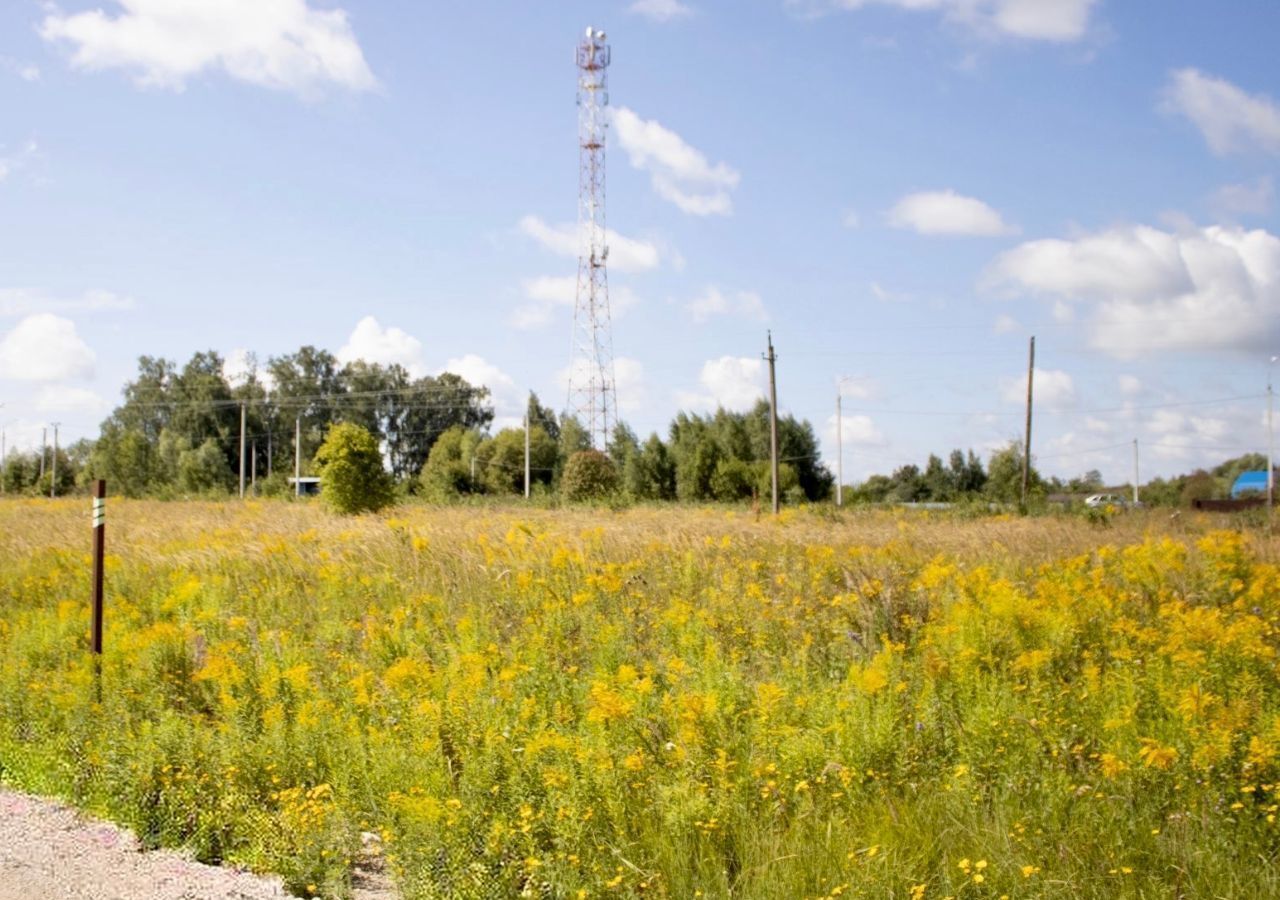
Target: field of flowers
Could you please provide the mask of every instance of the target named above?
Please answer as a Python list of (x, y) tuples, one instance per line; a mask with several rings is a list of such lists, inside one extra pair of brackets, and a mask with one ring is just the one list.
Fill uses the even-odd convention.
[(953, 520), (920, 514), (788, 512), (778, 521), (722, 510), (582, 511), (409, 507), (386, 517), (339, 519), (310, 504), (110, 502), (108, 522), (108, 614), (100, 702), (88, 650), (88, 501), (0, 503), (0, 780), (64, 798), (134, 827), (146, 842), (190, 845), (199, 856), (281, 873), (299, 895), (343, 895), (362, 832), (376, 832), (405, 897), (451, 897), (1218, 897), (1280, 896), (1280, 681), (1277, 668), (1280, 542), (1195, 517), (1119, 516), (1108, 528), (1071, 518)]

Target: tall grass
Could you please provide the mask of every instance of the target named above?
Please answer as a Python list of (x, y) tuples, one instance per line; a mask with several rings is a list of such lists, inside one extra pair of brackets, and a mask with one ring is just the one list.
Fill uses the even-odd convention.
[(87, 647), (89, 531), (83, 501), (0, 503), (0, 776), (14, 785), (58, 795), (133, 826), (150, 843), (190, 845), (200, 857), (280, 872), (299, 895), (342, 895), (363, 832), (376, 832), (407, 897), (1131, 897), (1280, 895), (1275, 817), (1280, 786), (1280, 691), (1275, 663), (1280, 590), (1274, 543), (1193, 517), (1120, 516), (1104, 529), (1073, 518), (952, 520), (943, 515), (787, 513), (778, 521), (720, 509), (598, 512), (406, 508), (389, 517), (339, 519), (308, 503), (110, 503), (106, 649), (98, 703)]

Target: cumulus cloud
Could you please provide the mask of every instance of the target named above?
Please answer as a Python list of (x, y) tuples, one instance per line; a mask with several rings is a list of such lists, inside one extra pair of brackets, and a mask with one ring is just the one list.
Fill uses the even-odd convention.
[(745, 410), (754, 405), (757, 400), (764, 396), (765, 366), (764, 361), (758, 358), (724, 356), (704, 363), (699, 376), (699, 389), (694, 391), (678, 391), (675, 396), (679, 406), (693, 410), (707, 410), (721, 407), (731, 410)]
[(1224, 185), (1212, 193), (1210, 200), (1210, 207), (1218, 216), (1228, 219), (1243, 215), (1263, 216), (1270, 212), (1274, 196), (1273, 179), (1269, 176), (1263, 176), (1255, 182)]
[(344, 345), (337, 351), (336, 358), (344, 364), (359, 360), (384, 365), (398, 364), (402, 366), (414, 377), (419, 377), (427, 373), (423, 358), (423, 346), (420, 340), (395, 326), (383, 327), (374, 316), (366, 316), (359, 321)]
[(716, 316), (728, 315), (759, 322), (767, 322), (768, 316), (761, 298), (756, 292), (742, 291), (727, 295), (715, 286), (709, 286), (703, 293), (687, 304), (686, 309), (694, 322), (703, 323)]
[[(638, 273), (656, 268), (661, 264), (662, 255), (657, 245), (649, 241), (625, 237), (608, 228), (605, 236), (609, 254), (608, 262), (609, 270), (626, 273)], [(583, 244), (578, 226), (574, 224), (551, 225), (535, 215), (526, 215), (518, 222), (520, 231), (556, 255), (575, 258), (579, 257)]]
[[(523, 281), (523, 287), (527, 301), (516, 308), (509, 317), (509, 325), (522, 330), (531, 330), (545, 326), (552, 321), (558, 309), (572, 309), (576, 301), (577, 282), (575, 276), (540, 276)], [(640, 301), (630, 288), (624, 285), (610, 287), (609, 294), (610, 315), (616, 319)]]
[(814, 12), (836, 9), (857, 10), (871, 6), (890, 6), (909, 11), (932, 11), (942, 14), (945, 19), (991, 36), (1064, 43), (1079, 41), (1087, 34), (1092, 10), (1099, 0), (788, 0), (789, 5)]
[(1133, 397), (1139, 395), (1144, 389), (1144, 385), (1140, 379), (1130, 374), (1120, 374), (1118, 377), (1118, 386), (1121, 394), (1127, 397)]
[(1144, 352), (1177, 349), (1220, 350), (1254, 350), (1272, 346), (1280, 332), (1280, 239), (1267, 231), (1215, 226), (1168, 232), (1147, 226), (1117, 227), (1071, 239), (1046, 239), (1027, 242), (997, 257), (985, 275), (985, 286), (1010, 294), (1029, 293), (1087, 306), (1092, 312), (1090, 341), (1094, 347), (1124, 359)]
[(96, 358), (95, 354), (79, 335), (73, 321), (50, 313), (35, 313), (24, 318), (0, 340), (0, 378), (28, 381), (59, 382), (92, 376)]
[(632, 167), (649, 173), (652, 186), (659, 195), (690, 215), (729, 215), (732, 211), (732, 193), (740, 181), (740, 174), (723, 162), (711, 165), (703, 153), (690, 145), (679, 135), (654, 120), (645, 120), (626, 107), (614, 108), (612, 120), (621, 147), (626, 152)]
[(997, 236), (1011, 233), (1016, 230), (1004, 222), (999, 213), (981, 200), (959, 194), (952, 189), (912, 193), (901, 198), (888, 213), (888, 221), (893, 227), (913, 230), (922, 235), (972, 236)]
[(68, 297), (55, 297), (41, 291), (23, 288), (0, 288), (0, 316), (22, 316), (37, 312), (108, 311), (128, 311), (134, 309), (136, 304), (133, 298), (98, 289), (86, 291), (78, 296)]
[[(1049, 370), (1036, 367), (1034, 371), (1033, 396), (1034, 405), (1054, 409), (1060, 409), (1072, 406), (1076, 401), (1075, 384), (1069, 373), (1059, 370)], [(1019, 376), (1000, 378), (1001, 397), (1007, 402), (1024, 406), (1026, 400), (1027, 386), (1027, 377), (1025, 373)]]
[(1018, 321), (1011, 316), (1006, 314), (1002, 314), (996, 317), (993, 327), (993, 331), (997, 334), (1006, 334), (1015, 333), (1023, 329)]
[(677, 0), (636, 0), (628, 8), (629, 13), (640, 15), (653, 21), (663, 23), (690, 16), (693, 12), (692, 8)]
[(269, 391), (274, 388), (274, 382), (269, 370), (259, 364), (256, 354), (244, 348), (237, 348), (229, 352), (224, 359), (223, 366), (223, 375), (232, 386), (246, 383), (252, 375)]
[[(855, 446), (884, 446), (887, 442), (883, 433), (870, 417), (860, 414), (846, 415), (839, 417), (839, 430), (843, 436), (843, 443), (846, 447)], [(829, 442), (835, 445), (837, 438), (837, 417), (833, 414), (827, 418), (826, 434)]]
[(187, 80), (207, 70), (220, 70), (236, 80), (310, 96), (329, 84), (352, 90), (367, 90), (377, 86), (345, 13), (342, 9), (315, 9), (305, 0), (109, 0), (118, 9), (114, 15), (101, 9), (69, 14), (51, 10), (38, 29), (45, 41), (70, 45), (72, 66), (85, 70), (122, 69), (133, 73), (139, 85), (182, 90)]
[(1186, 68), (1172, 72), (1164, 94), (1163, 108), (1169, 112), (1185, 116), (1198, 128), (1213, 153), (1220, 156), (1256, 150), (1280, 155), (1280, 106), (1263, 94), (1251, 95), (1225, 79), (1207, 75), (1193, 68)]

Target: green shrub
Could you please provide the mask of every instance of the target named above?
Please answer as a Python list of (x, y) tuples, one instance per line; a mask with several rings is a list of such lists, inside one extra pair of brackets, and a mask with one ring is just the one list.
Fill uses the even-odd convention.
[(321, 497), (339, 513), (349, 514), (378, 510), (394, 502), (394, 490), (391, 477), (384, 469), (382, 456), (376, 439), (366, 428), (350, 423), (338, 423), (330, 428), (324, 442), (315, 455), (315, 465), (322, 482)]
[(567, 460), (561, 481), (561, 490), (565, 499), (572, 502), (605, 498), (613, 493), (618, 485), (618, 474), (615, 464), (607, 455), (599, 451), (590, 449), (576, 452)]

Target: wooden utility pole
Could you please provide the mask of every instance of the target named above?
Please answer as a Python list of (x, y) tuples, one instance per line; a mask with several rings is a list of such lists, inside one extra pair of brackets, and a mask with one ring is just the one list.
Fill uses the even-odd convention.
[(245, 495), (245, 478), (246, 474), (245, 461), (246, 439), (245, 429), (246, 427), (246, 404), (241, 400), (240, 407), (239, 467), (239, 495), (242, 500)]
[(769, 365), (770, 401), (770, 421), (772, 508), (774, 515), (780, 512), (777, 416), (776, 377), (775, 366), (777, 357), (772, 343), (770, 330), (767, 337), (768, 343), (768, 349), (765, 358)]
[(1031, 449), (1032, 421), (1033, 391), (1035, 352), (1035, 337), (1031, 336), (1029, 346), (1029, 359), (1027, 385), (1026, 416), (1026, 423), (1020, 497), (1020, 505), (1023, 512), (1027, 510), (1027, 499), (1030, 469)]

